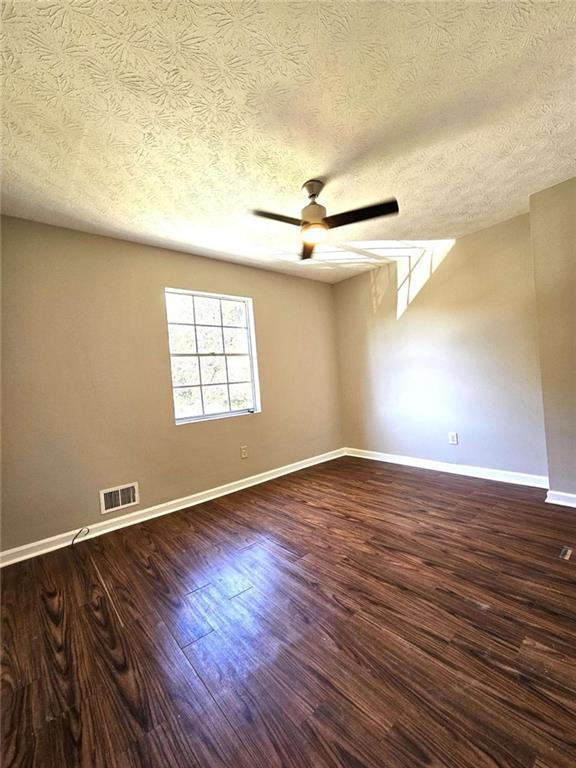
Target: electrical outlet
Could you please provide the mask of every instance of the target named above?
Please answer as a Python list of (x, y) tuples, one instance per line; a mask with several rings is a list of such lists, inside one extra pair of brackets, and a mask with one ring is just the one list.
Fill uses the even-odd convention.
[(241, 459), (245, 459), (248, 458), (248, 447), (247, 445), (244, 445), (240, 446), (240, 455)]
[(449, 432), (448, 435), (448, 443), (451, 445), (458, 445), (458, 433), (456, 432)]

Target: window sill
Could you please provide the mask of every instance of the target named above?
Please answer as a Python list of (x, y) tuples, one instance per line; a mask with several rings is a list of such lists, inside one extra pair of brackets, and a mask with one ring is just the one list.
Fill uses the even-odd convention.
[(177, 419), (174, 425), (179, 426), (188, 424), (214, 420), (227, 419), (232, 417), (254, 415), (260, 413), (262, 409), (250, 409), (252, 410), (239, 411), (200, 416), (182, 419)]

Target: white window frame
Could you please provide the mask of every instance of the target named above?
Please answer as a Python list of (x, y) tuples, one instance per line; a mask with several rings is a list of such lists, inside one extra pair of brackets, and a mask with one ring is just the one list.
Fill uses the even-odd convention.
[[(188, 356), (184, 353), (172, 354), (169, 341), (169, 333), (167, 339), (169, 368), (175, 423), (179, 425), (258, 413), (261, 412), (261, 406), (258, 367), (253, 306), (253, 298), (216, 293), (212, 293), (193, 290), (165, 287), (164, 296), (166, 315), (166, 327), (168, 332), (170, 325), (188, 325), (196, 329), (197, 323), (173, 323), (169, 322), (166, 300), (166, 294), (170, 293), (232, 301), (244, 303), (247, 324), (248, 338), (248, 355), (250, 362), (253, 399), (253, 408), (221, 412), (182, 418), (177, 418), (175, 409), (174, 390), (187, 387), (174, 386), (172, 379), (172, 357)], [(227, 356), (224, 350), (221, 355), (218, 353), (198, 354), (197, 343), (195, 357)], [(190, 386), (199, 386), (202, 398), (202, 381), (201, 366), (199, 365), (200, 384)], [(212, 327), (223, 329), (229, 327), (221, 324)], [(228, 387), (232, 382), (226, 381)]]

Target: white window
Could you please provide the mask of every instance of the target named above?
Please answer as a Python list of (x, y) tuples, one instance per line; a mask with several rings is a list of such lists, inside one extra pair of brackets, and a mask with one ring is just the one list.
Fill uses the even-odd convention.
[(167, 288), (165, 292), (175, 418), (177, 424), (256, 412), (260, 409), (252, 301), (248, 298), (203, 293)]

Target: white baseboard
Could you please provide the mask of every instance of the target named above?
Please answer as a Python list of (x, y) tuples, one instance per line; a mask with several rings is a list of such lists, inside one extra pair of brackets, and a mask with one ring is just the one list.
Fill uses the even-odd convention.
[[(544, 476), (472, 466), (350, 448), (341, 448), (217, 487), (131, 513), (86, 526), (89, 530), (82, 540), (91, 538), (156, 517), (187, 508), (273, 479), (299, 470), (343, 456), (350, 456), (467, 476), (542, 488), (548, 488), (548, 477)], [(79, 529), (75, 529), (58, 535), (0, 552), (0, 568), (13, 563), (40, 555), (69, 545)], [(546, 502), (576, 507), (576, 495), (549, 491)]]
[(546, 497), (546, 501), (547, 503), (576, 508), (576, 494), (569, 493), (549, 490)]
[(510, 471), (452, 463), (420, 458), (362, 450), (348, 447), (344, 449), (346, 455), (367, 459), (432, 470), (472, 477), (541, 488), (548, 488), (548, 477), (544, 475), (536, 475)]
[[(79, 541), (99, 536), (112, 531), (193, 506), (273, 479), (345, 455), (344, 449), (338, 449), (255, 475), (217, 487), (131, 513), (86, 526), (89, 530)], [(78, 533), (78, 528), (58, 535), (0, 552), (0, 568), (30, 558), (70, 545), (74, 536)]]

